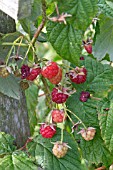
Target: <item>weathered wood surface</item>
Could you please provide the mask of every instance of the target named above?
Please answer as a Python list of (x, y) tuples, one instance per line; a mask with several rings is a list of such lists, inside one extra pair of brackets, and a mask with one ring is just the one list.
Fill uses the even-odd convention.
[(0, 0), (0, 10), (1, 10), (7, 14), (11, 17), (16, 20), (19, 19), (21, 19), (27, 17), (31, 14), (31, 5), (33, 0)]
[[(20, 90), (20, 100), (17, 100), (7, 96), (1, 93), (0, 94), (0, 131), (2, 131), (11, 134), (15, 139), (18, 146), (18, 147), (23, 146), (25, 142), (30, 135), (29, 119), (28, 118), (27, 107), (24, 93)], [(0, 10), (0, 32), (5, 33), (15, 32), (16, 28), (16, 26), (14, 20), (2, 12)]]
[(7, 33), (12, 33), (16, 31), (16, 28), (15, 21), (10, 17), (6, 14), (0, 10), (0, 33), (6, 34)]
[(23, 145), (24, 145), (25, 142), (30, 135), (29, 121), (28, 118), (26, 103), (24, 94), (20, 91), (20, 100), (17, 100), (4, 95), (5, 94), (0, 93), (0, 131), (2, 131), (10, 134), (16, 139), (16, 143), (19, 147)]

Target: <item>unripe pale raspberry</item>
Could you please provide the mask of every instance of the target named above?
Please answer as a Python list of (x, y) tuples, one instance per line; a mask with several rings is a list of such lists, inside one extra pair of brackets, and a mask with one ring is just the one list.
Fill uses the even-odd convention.
[(62, 103), (66, 102), (66, 101), (69, 96), (68, 93), (67, 95), (64, 87), (62, 90), (60, 90), (57, 88), (53, 88), (52, 92), (51, 96), (52, 94), (52, 101), (59, 104)]
[(5, 78), (9, 76), (9, 72), (6, 67), (7, 66), (4, 66), (0, 67), (0, 77)]
[(53, 149), (52, 148), (53, 153), (57, 158), (61, 158), (65, 156), (68, 150), (68, 147), (66, 143), (62, 143), (59, 141), (55, 143)]
[(78, 134), (80, 133), (83, 138), (87, 141), (92, 140), (94, 137), (96, 132), (95, 128), (91, 127), (86, 128), (88, 129), (82, 129)]
[(80, 84), (85, 82), (86, 80), (87, 75), (87, 71), (85, 67), (80, 68), (78, 67), (77, 67), (73, 70), (69, 70), (71, 71), (67, 74), (69, 75), (71, 81), (77, 84)]
[(62, 77), (62, 69), (60, 67), (59, 70), (57, 74), (57, 75), (50, 79), (48, 80), (53, 84), (57, 84), (61, 81)]
[(52, 113), (52, 118), (53, 122), (58, 123), (64, 122), (62, 121), (66, 119), (66, 118), (64, 110), (54, 109), (53, 111), (52, 109), (51, 115)]
[(49, 61), (46, 66), (42, 68), (41, 75), (42, 73), (43, 77), (50, 79), (51, 79), (58, 74), (59, 68), (59, 67), (56, 62), (53, 62)]
[(55, 135), (56, 131), (56, 128), (53, 124), (49, 125), (45, 123), (43, 123), (40, 128), (40, 134), (45, 138), (51, 138)]

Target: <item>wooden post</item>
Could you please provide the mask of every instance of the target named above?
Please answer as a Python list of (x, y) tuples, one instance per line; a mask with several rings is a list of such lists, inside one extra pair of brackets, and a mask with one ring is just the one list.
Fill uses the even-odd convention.
[[(13, 136), (14, 136), (17, 146), (20, 147), (24, 145), (25, 143), (25, 142), (30, 135), (29, 119), (28, 118), (27, 107), (24, 93), (20, 90), (20, 99), (18, 100), (15, 99), (7, 96), (1, 93), (0, 94), (0, 131), (2, 131), (10, 134)], [(11, 18), (2, 12), (0, 10), (0, 32), (2, 33), (6, 33), (15, 32), (16, 28), (15, 21)], [(0, 81), (2, 81), (2, 78), (0, 78), (1, 79)]]

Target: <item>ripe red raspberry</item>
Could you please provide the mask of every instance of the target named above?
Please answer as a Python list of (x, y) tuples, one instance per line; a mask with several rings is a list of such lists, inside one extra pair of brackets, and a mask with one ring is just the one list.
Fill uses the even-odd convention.
[(80, 101), (85, 102), (87, 101), (90, 96), (90, 93), (86, 91), (82, 91), (80, 97)]
[(53, 112), (50, 114), (52, 114), (52, 118), (53, 122), (58, 123), (64, 122), (62, 121), (66, 119), (66, 118), (64, 110), (61, 110), (55, 109), (51, 111)]
[(59, 70), (57, 74), (57, 75), (50, 79), (48, 80), (53, 84), (57, 84), (61, 81), (62, 77), (62, 69), (60, 67)]
[(85, 67), (79, 68), (80, 67), (76, 67), (73, 71), (72, 69), (68, 74), (69, 76), (71, 81), (77, 84), (80, 84), (85, 82), (86, 80), (87, 75), (87, 71)]
[(84, 47), (86, 51), (90, 54), (92, 53), (92, 44), (85, 44)]
[(56, 62), (48, 62), (46, 66), (42, 68), (41, 75), (42, 73), (43, 77), (50, 79), (57, 75), (59, 70), (59, 67)]
[(80, 60), (85, 60), (84, 56), (82, 56), (81, 55)]
[(43, 123), (40, 128), (40, 134), (45, 138), (51, 138), (55, 135), (56, 131), (56, 127), (55, 126), (51, 124), (52, 125), (48, 125), (45, 123)]
[(30, 70), (30, 74), (25, 78), (28, 80), (33, 81), (35, 78), (36, 80), (36, 78), (41, 72), (41, 68), (39, 67), (37, 68), (33, 68)]
[(59, 88), (53, 88), (51, 95), (52, 95), (52, 101), (59, 104), (62, 103), (66, 102), (66, 101), (69, 96), (66, 92), (66, 89), (64, 88), (62, 88), (62, 90), (57, 89)]
[(24, 79), (28, 76), (29, 76), (30, 72), (30, 67), (27, 65), (23, 65), (21, 68), (21, 78)]
[(96, 132), (95, 128), (91, 127), (86, 128), (88, 129), (83, 129), (77, 134), (81, 133), (81, 136), (87, 141), (92, 140), (94, 137)]
[(57, 141), (54, 145), (53, 150), (52, 148), (53, 153), (57, 158), (61, 158), (65, 156), (68, 150), (68, 147), (66, 143), (62, 143), (59, 141)]

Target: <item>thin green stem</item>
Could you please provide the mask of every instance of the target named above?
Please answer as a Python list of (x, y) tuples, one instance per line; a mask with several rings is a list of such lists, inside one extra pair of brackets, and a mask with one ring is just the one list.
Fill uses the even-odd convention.
[(81, 123), (83, 125), (86, 130), (87, 128), (80, 118), (74, 113), (68, 109), (66, 107), (66, 110), (72, 114), (73, 114), (73, 116), (77, 118)]
[(9, 46), (13, 46), (11, 45), (20, 46), (18, 45), (23, 46), (21, 47), (27, 47), (29, 45), (27, 44), (21, 43), (22, 44), (20, 45), (21, 44), (19, 43), (15, 43), (15, 44), (11, 42), (5, 42), (0, 45)]
[[(21, 35), (20, 37), (19, 37), (14, 41), (12, 46), (6, 57), (6, 65), (7, 65), (11, 54), (13, 49), (15, 45), (19, 40), (23, 38)], [(19, 44), (20, 44), (20, 43), (19, 42)]]

